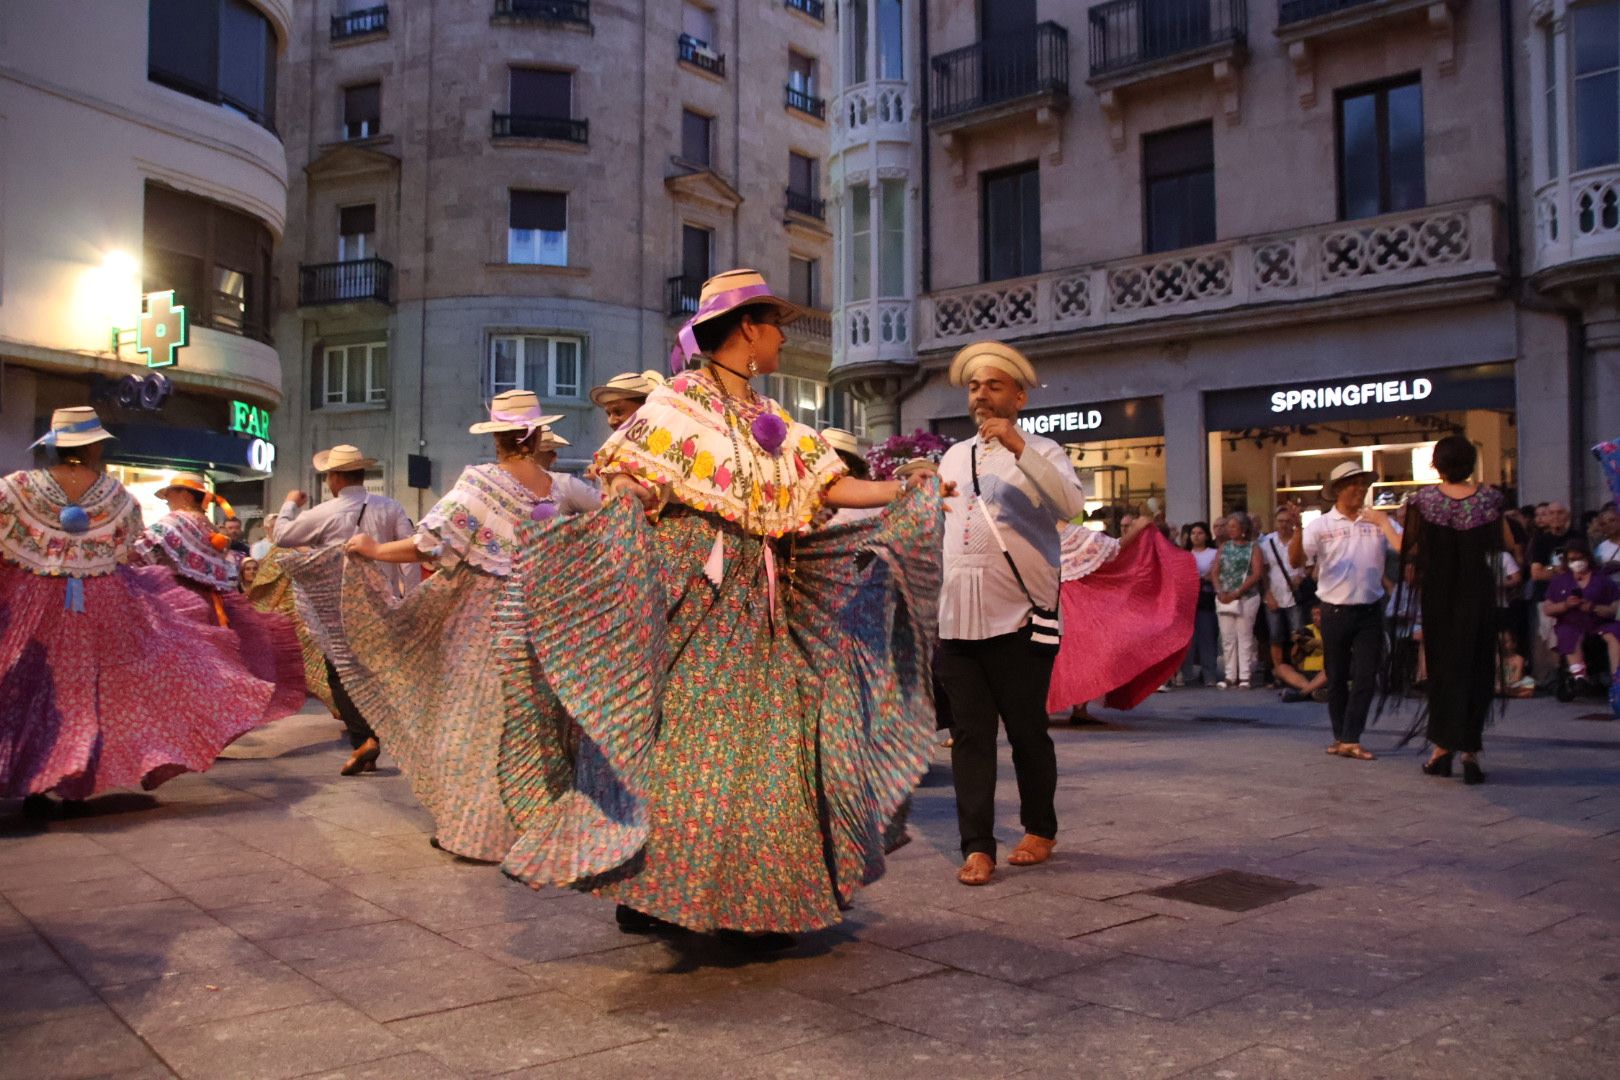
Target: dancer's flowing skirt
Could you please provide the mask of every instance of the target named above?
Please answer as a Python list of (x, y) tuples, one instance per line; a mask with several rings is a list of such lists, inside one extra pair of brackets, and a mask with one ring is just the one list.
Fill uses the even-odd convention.
[(298, 640), (306, 690), (321, 701), (328, 709), (335, 712), (335, 706), (327, 678), (325, 656), (318, 642), (298, 617), (291, 578), (285, 572), (286, 560), (299, 557), (299, 552), (284, 548), (274, 548), (261, 562), (247, 596), (255, 608), (262, 612), (273, 612), (291, 621)]
[[(692, 929), (804, 931), (835, 923), (854, 890), (882, 872), (883, 830), (920, 776), (934, 726), (928, 669), (937, 594), (940, 515), (937, 495), (913, 491), (883, 517), (776, 544), (778, 602), (773, 608), (761, 540), (712, 515), (674, 508), (651, 528), (626, 500), (524, 536), (524, 560), (499, 614), (500, 637), (515, 679), (501, 757), (502, 793), (522, 833), (503, 867), (521, 881), (579, 886)], [(718, 586), (703, 571), (719, 534), (725, 569)], [(873, 585), (874, 565), (882, 564), (889, 582)]]
[(304, 698), (291, 705), (274, 683), (255, 677), (245, 664), (237, 634), (215, 625), (210, 603), (176, 584), (167, 569), (122, 567), (112, 574), (83, 580), (84, 613), (67, 610), (68, 579), (39, 576), (0, 562), (0, 796), (16, 797), (49, 792), (80, 800), (113, 788), (139, 786), (150, 789), (183, 772), (207, 770), (224, 747), (246, 732), (296, 710)]

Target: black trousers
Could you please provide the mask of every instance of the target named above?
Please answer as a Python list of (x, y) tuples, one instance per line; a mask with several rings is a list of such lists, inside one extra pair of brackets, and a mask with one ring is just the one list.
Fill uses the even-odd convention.
[(1378, 673), (1384, 653), (1383, 602), (1345, 606), (1323, 603), (1321, 627), (1330, 720), (1334, 739), (1343, 743), (1359, 743), (1376, 690)]
[(1026, 833), (1049, 839), (1056, 838), (1057, 824), (1054, 802), (1057, 778), (1055, 749), (1047, 728), (1046, 701), (1054, 658), (1036, 656), (1018, 635), (1010, 634), (981, 640), (941, 640), (937, 673), (949, 699), (954, 740), (952, 760), (961, 846), (964, 856), (978, 851), (995, 858), (994, 803), (997, 775), (998, 716), (1007, 730), (1020, 798), (1020, 817)]
[(352, 747), (357, 748), (369, 739), (377, 738), (375, 733), (366, 721), (343, 687), (337, 671), (331, 661), (327, 658), (325, 665), (334, 705), (338, 712), (339, 718), (346, 728)]

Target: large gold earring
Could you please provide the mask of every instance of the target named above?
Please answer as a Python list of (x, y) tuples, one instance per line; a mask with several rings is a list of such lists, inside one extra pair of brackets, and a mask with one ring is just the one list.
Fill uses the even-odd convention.
[(749, 354), (746, 367), (750, 377), (754, 377), (759, 374), (759, 370), (753, 344), (749, 343)]

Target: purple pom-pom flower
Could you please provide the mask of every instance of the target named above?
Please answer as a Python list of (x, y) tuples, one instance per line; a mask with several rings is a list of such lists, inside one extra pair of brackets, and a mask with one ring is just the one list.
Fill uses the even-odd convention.
[(767, 411), (760, 414), (751, 424), (751, 432), (755, 440), (767, 453), (775, 455), (785, 441), (788, 429), (786, 424), (778, 414), (773, 411)]
[(543, 522), (554, 518), (558, 512), (555, 504), (550, 502), (540, 502), (532, 509), (530, 515), (531, 520), (538, 522)]

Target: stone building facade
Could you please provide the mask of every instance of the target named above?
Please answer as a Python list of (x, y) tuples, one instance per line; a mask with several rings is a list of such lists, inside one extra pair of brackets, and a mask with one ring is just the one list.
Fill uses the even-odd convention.
[(608, 431), (586, 393), (618, 372), (665, 367), (676, 328), (695, 307), (698, 287), (710, 272), (745, 264), (822, 314), (791, 331), (783, 375), (772, 387), (803, 415), (850, 425), (847, 394), (835, 403), (826, 386), (830, 347), (824, 294), (832, 246), (821, 187), (828, 138), (822, 72), (831, 66), (832, 14), (815, 0), (608, 3), (585, 0), (427, 0), (405, 4), (303, 0), (283, 84), (289, 158), (296, 166), (280, 274), (284, 285), (277, 334), (290, 407), (278, 417), (285, 456), (301, 464), (277, 485), (309, 487), (309, 454), (332, 443), (353, 442), (384, 461), (376, 484), (419, 514), (468, 464), (489, 458), (489, 440), (466, 434), (493, 392), (516, 385), (536, 390), (572, 445), (559, 464), (580, 469)]
[[(285, 225), (287, 166), (275, 110), (275, 88), (294, 17), (290, 0), (87, 0), (77, 4), (12, 3), (0, 16), (0, 459), (7, 470), (32, 463), (27, 448), (47, 427), (54, 408), (91, 403), (118, 438), (107, 453), (121, 480), (143, 498), (179, 469), (203, 471), (251, 516), (275, 459), (272, 445), (239, 419), (264, 416), (282, 401), (281, 368), (271, 337), (274, 255)], [(175, 331), (180, 347), (138, 351), (140, 326)]]
[[(872, 399), (873, 436), (924, 426), (958, 435), (968, 430), (962, 392), (947, 385), (943, 370), (956, 347), (981, 336), (1014, 342), (1034, 359), (1045, 384), (1031, 393), (1030, 425), (1066, 444), (1099, 509), (1152, 502), (1178, 523), (1305, 498), (1338, 461), (1359, 459), (1385, 475), (1384, 501), (1425, 480), (1426, 446), (1446, 431), (1464, 432), (1482, 448), (1482, 476), (1524, 499), (1597, 498), (1597, 475), (1582, 447), (1613, 415), (1614, 158), (1545, 165), (1539, 116), (1570, 126), (1575, 73), (1542, 77), (1537, 54), (1572, 64), (1564, 3), (1513, 7), (1426, 0), (846, 0), (839, 27), (844, 56), (887, 15), (907, 56), (896, 80), (846, 66), (836, 99), (832, 193), (839, 230), (834, 380)], [(891, 259), (906, 267), (873, 290), (869, 243), (853, 235), (849, 176), (859, 183), (904, 180), (903, 235), (890, 238)], [(886, 96), (906, 103), (886, 121), (857, 126), (850, 119)], [(1594, 122), (1614, 136), (1616, 98)], [(1546, 225), (1556, 205), (1566, 226), (1555, 239)]]

